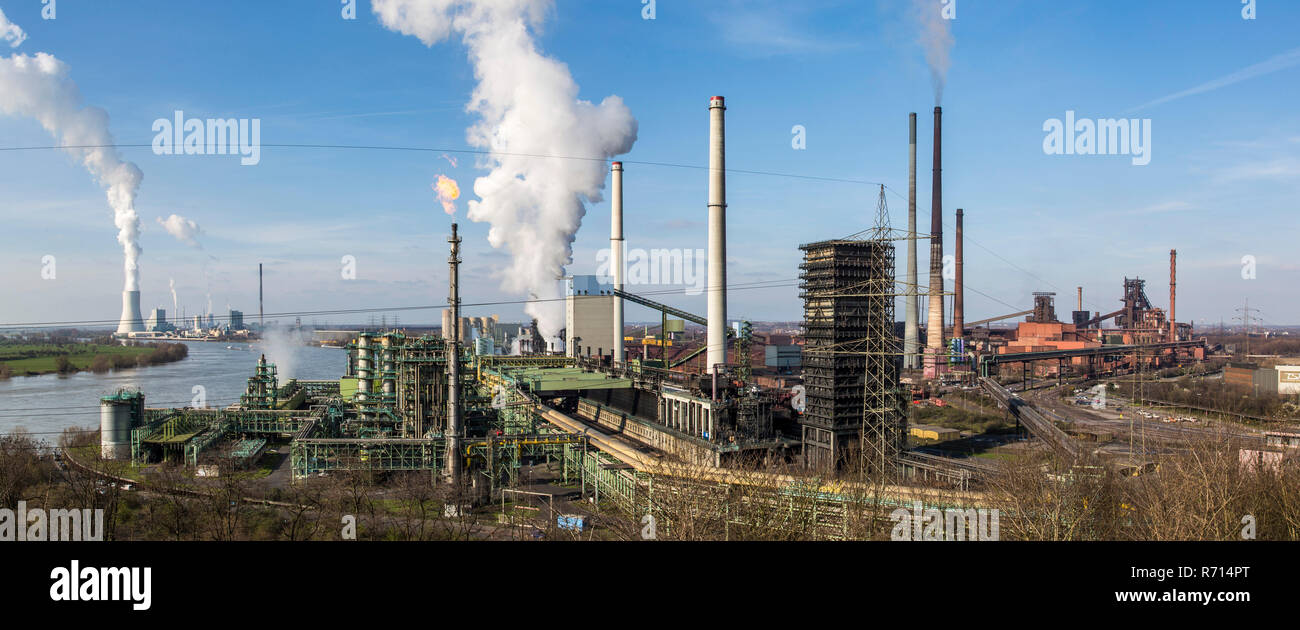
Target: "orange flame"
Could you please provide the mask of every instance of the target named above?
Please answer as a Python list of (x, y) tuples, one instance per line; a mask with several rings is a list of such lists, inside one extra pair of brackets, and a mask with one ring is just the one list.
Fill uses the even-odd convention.
[(459, 186), (455, 180), (443, 175), (438, 175), (438, 178), (432, 187), (436, 192), (444, 210), (449, 215), (454, 215), (456, 210), (454, 201), (459, 198), (460, 194)]

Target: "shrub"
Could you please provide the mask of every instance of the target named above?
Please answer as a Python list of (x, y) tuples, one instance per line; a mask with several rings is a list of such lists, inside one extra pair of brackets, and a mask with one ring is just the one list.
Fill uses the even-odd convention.
[(108, 356), (100, 354), (101, 355), (95, 355), (91, 362), (90, 369), (96, 373), (103, 373), (109, 371), (112, 366), (110, 359)]

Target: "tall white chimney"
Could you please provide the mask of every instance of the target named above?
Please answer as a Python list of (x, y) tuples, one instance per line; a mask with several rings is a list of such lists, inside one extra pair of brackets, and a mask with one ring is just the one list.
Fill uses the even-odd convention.
[(708, 217), (707, 371), (711, 373), (716, 372), (716, 366), (726, 362), (726, 227), (725, 156), (725, 100), (721, 95), (710, 98), (709, 186)]
[[(623, 227), (623, 166), (621, 162), (613, 162), (611, 166), (611, 231), (610, 244), (613, 269), (613, 284), (615, 289), (622, 291), (624, 287), (624, 265), (623, 256), (624, 250)], [(614, 336), (613, 361), (616, 366), (626, 361), (624, 341), (624, 304), (621, 297), (615, 297), (613, 304), (613, 328)]]
[(144, 320), (140, 305), (140, 291), (124, 291), (122, 295), (122, 312), (117, 334), (124, 334), (144, 331)]

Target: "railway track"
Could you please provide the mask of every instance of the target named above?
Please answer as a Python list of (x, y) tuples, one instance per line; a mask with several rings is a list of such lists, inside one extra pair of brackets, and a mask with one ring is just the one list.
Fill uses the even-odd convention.
[(1080, 446), (1063, 431), (1055, 425), (1053, 421), (1039, 410), (989, 377), (984, 377), (979, 380), (981, 385), (1000, 405), (1004, 407), (1026, 427), (1033, 436), (1042, 440), (1051, 448), (1069, 459), (1077, 459), (1081, 453)]

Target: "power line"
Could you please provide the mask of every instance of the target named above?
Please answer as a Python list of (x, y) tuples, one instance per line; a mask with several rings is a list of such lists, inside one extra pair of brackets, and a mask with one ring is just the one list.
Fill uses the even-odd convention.
[[(392, 307), (375, 307), (352, 309), (335, 309), (311, 311), (290, 311), (274, 313), (266, 313), (267, 316), (276, 317), (361, 314), (443, 309), (448, 307), (444, 304)], [(51, 322), (0, 323), (0, 328), (45, 328), (65, 326), (81, 326), (114, 325), (120, 322), (120, 318), (100, 320), (74, 320)], [(542, 303), (564, 301), (566, 297), (535, 298), (472, 303), (462, 303), (461, 308)], [(728, 285), (728, 291), (774, 288), (779, 288), (786, 285), (770, 284), (776, 282), (789, 282), (785, 280), (771, 280)], [(640, 292), (638, 295), (657, 295), (688, 294), (693, 289), (683, 288)], [(229, 315), (212, 317), (218, 321), (229, 320)]]
[[(602, 162), (612, 161), (604, 156), (576, 156), (492, 151), (486, 150), (399, 146), (331, 144), (295, 143), (259, 143), (260, 148), (367, 150), (468, 154), (495, 157), (515, 157)], [(766, 176), (805, 180), (877, 186), (884, 185), (879, 182), (843, 178), (743, 169), (725, 169), (725, 173), (734, 174)], [(139, 148), (152, 148), (152, 143), (123, 143), (118, 144), (64, 145), (23, 146), (17, 147), (0, 147), (0, 151), (7, 152), (66, 149)], [(709, 170), (709, 166), (656, 161), (625, 160), (620, 160), (624, 164), (700, 170)]]
[[(70, 412), (66, 411), (50, 413), (33, 413), (15, 414), (11, 415), (7, 414), (0, 414), (0, 420), (21, 420), (29, 418), (48, 417), (83, 417), (93, 416), (98, 412), (89, 410), (77, 412)], [(179, 402), (158, 402), (153, 404), (169, 408), (173, 405), (187, 405), (193, 401), (181, 401)], [(220, 409), (221, 407), (214, 407), (209, 407), (209, 409)], [(229, 402), (234, 402), (239, 399), (233, 399)]]
[[(84, 405), (62, 406), (49, 407), (29, 408), (4, 408), (0, 407), (0, 412), (21, 411), (38, 411), (68, 409), (81, 409), (92, 408), (99, 409), (99, 404), (94, 405)], [(156, 404), (166, 405), (169, 404), (179, 404), (185, 402), (193, 402), (191, 401), (169, 401), (159, 403), (155, 401), (150, 401)], [(229, 400), (234, 401), (239, 399), (237, 398), (216, 400)]]

